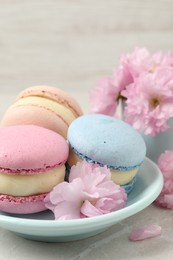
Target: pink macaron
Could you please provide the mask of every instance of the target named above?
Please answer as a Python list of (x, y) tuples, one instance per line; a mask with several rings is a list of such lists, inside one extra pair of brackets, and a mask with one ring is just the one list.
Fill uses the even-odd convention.
[(4, 115), (1, 122), (1, 126), (6, 126), (26, 124), (32, 124), (44, 127), (53, 130), (61, 135), (66, 138), (68, 128), (72, 121), (83, 114), (81, 109), (79, 105), (75, 99), (71, 95), (64, 91), (60, 89), (54, 87), (48, 86), (36, 86), (27, 88), (20, 93), (17, 97), (15, 102), (8, 109)]
[(65, 163), (68, 157), (69, 149), (66, 140), (60, 135), (48, 129), (33, 125), (19, 125), (17, 126), (13, 126), (2, 128), (0, 130), (0, 210), (8, 213), (25, 214), (39, 212), (46, 209), (43, 201), (46, 195), (59, 183), (64, 181), (65, 171)]

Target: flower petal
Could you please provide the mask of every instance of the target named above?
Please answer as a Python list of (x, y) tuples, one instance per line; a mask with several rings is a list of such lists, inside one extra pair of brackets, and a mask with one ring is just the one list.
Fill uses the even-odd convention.
[(55, 207), (54, 211), (55, 219), (57, 220), (74, 219), (80, 218), (80, 207), (77, 207), (74, 203), (66, 201), (64, 201), (60, 203)]
[(54, 188), (53, 190), (54, 191), (49, 194), (49, 198), (52, 203), (56, 205), (57, 204), (64, 200), (71, 201), (77, 201), (81, 200), (82, 196), (82, 182), (80, 178), (77, 178), (70, 184), (66, 182), (61, 183)]
[(92, 172), (92, 164), (86, 163), (88, 162), (83, 161), (82, 163), (78, 162), (77, 164), (72, 166), (70, 170), (69, 181), (70, 182), (71, 182), (76, 178), (81, 178), (83, 179), (88, 172)]
[(141, 227), (132, 231), (129, 236), (129, 239), (133, 241), (137, 241), (146, 239), (151, 238), (157, 236), (161, 234), (161, 227), (155, 224), (151, 224), (143, 227)]
[(117, 105), (117, 99), (119, 95), (119, 91), (116, 86), (115, 86), (113, 81), (112, 78), (107, 77), (103, 77), (97, 81), (96, 84), (95, 88), (93, 88), (90, 94), (91, 111), (92, 113), (96, 113), (110, 115), (114, 115)]
[(97, 216), (102, 214), (102, 212), (100, 210), (93, 206), (93, 204), (87, 200), (86, 199), (81, 208), (81, 213), (87, 217)]

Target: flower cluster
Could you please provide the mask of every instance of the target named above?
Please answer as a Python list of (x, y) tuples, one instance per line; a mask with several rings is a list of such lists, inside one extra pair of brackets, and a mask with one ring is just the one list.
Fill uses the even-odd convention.
[(172, 209), (173, 209), (173, 151), (165, 151), (165, 153), (161, 154), (158, 160), (158, 164), (163, 175), (164, 181), (163, 189), (158, 197), (155, 202), (156, 205), (167, 208)]
[(119, 66), (116, 70), (113, 71), (112, 76), (108, 77), (104, 77), (97, 81), (95, 88), (91, 92), (90, 96), (91, 108), (91, 112), (106, 114), (112, 116), (117, 116), (117, 108), (120, 100), (123, 100), (123, 114), (124, 120), (130, 124), (139, 131), (143, 132), (146, 134), (154, 136), (162, 131), (166, 131), (169, 127), (167, 122), (173, 115), (173, 55), (170, 53), (156, 52), (158, 53), (150, 53), (146, 48), (135, 48), (131, 54), (125, 54), (120, 57)]
[(97, 165), (81, 162), (71, 168), (69, 179), (69, 183), (67, 182), (63, 182), (59, 184), (46, 196), (45, 200), (45, 204), (47, 208), (54, 212), (55, 219), (61, 220), (83, 218), (89, 217), (96, 216), (108, 213), (125, 207), (127, 199), (127, 195), (123, 188), (111, 181), (111, 174), (110, 170), (106, 167), (100, 167)]

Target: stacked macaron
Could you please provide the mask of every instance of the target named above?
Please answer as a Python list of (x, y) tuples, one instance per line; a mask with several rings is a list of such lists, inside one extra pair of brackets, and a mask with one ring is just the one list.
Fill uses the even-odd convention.
[(60, 182), (64, 181), (65, 171), (65, 163), (68, 157), (69, 149), (66, 140), (58, 134), (45, 128), (33, 125), (19, 125), (17, 126), (13, 126), (0, 129), (0, 210), (11, 213), (22, 213), (22, 214), (38, 212), (46, 209), (43, 201), (45, 196)]
[(70, 126), (68, 130), (68, 140), (70, 147), (70, 154), (68, 159), (68, 163), (70, 167), (75, 164), (79, 161), (84, 160), (90, 163), (94, 163), (98, 164), (102, 166), (107, 165), (108, 168), (110, 168), (112, 175), (112, 180), (116, 183), (123, 186), (126, 190), (128, 194), (134, 186), (135, 180), (136, 175), (140, 167), (144, 160), (146, 152), (146, 146), (140, 134), (133, 128), (131, 126), (120, 120), (115, 119), (115, 118), (103, 115), (94, 114), (92, 115), (85, 115), (80, 117), (73, 122)]
[(3, 127), (6, 126), (26, 124), (31, 124), (41, 126), (47, 128), (56, 132), (66, 138), (68, 128), (72, 121), (82, 114), (82, 110), (76, 101), (71, 95), (64, 91), (60, 89), (54, 87), (48, 86), (33, 86), (35, 87), (30, 87), (21, 92), (17, 97), (15, 103), (7, 110), (2, 119), (1, 124)]
[(0, 133), (0, 210), (11, 213), (22, 213), (22, 214), (38, 212), (46, 209), (43, 201), (46, 195), (58, 184), (64, 181), (65, 175), (65, 164), (67, 160), (69, 152), (69, 148), (66, 140), (68, 128), (72, 121), (82, 114), (81, 108), (72, 96), (60, 89), (48, 86), (36, 86), (25, 89), (18, 95), (14, 104), (7, 110), (2, 119)]

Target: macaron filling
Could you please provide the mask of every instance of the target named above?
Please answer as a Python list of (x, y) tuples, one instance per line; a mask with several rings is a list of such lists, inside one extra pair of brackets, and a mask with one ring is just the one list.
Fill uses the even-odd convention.
[(17, 98), (18, 100), (22, 98), (25, 98), (29, 96), (41, 97), (52, 100), (61, 104), (68, 108), (68, 109), (72, 111), (76, 118), (77, 117), (83, 114), (81, 109), (74, 99), (65, 92), (62, 90), (54, 87), (48, 86), (32, 86), (34, 87), (30, 87), (21, 92)]
[[(139, 169), (139, 168), (143, 162), (140, 162), (139, 164), (132, 166), (127, 167), (123, 166), (113, 166), (107, 165), (107, 166), (111, 171), (111, 179), (116, 183), (120, 185), (125, 185), (131, 182), (135, 177)], [(75, 148), (71, 147), (70, 151), (70, 155), (68, 163), (70, 166), (74, 165), (79, 161), (85, 160), (86, 161), (89, 163), (92, 163), (100, 165), (102, 168), (104, 165), (105, 164), (96, 161), (78, 152)]]
[(2, 172), (0, 172), (0, 194), (4, 194), (14, 196), (28, 196), (45, 193), (50, 192), (54, 186), (56, 186), (58, 183), (63, 182), (65, 175), (65, 167), (66, 166), (62, 165), (46, 172), (41, 173), (33, 175), (33, 174), (24, 175), (20, 174), (6, 174)]
[(64, 105), (57, 102), (43, 97), (33, 96), (27, 96), (29, 97), (22, 98), (17, 101), (16, 102), (15, 104), (10, 107), (10, 109), (14, 107), (26, 105), (34, 106), (38, 106), (51, 111), (53, 112), (63, 120), (68, 125), (76, 118), (75, 116), (70, 109), (65, 106)]

